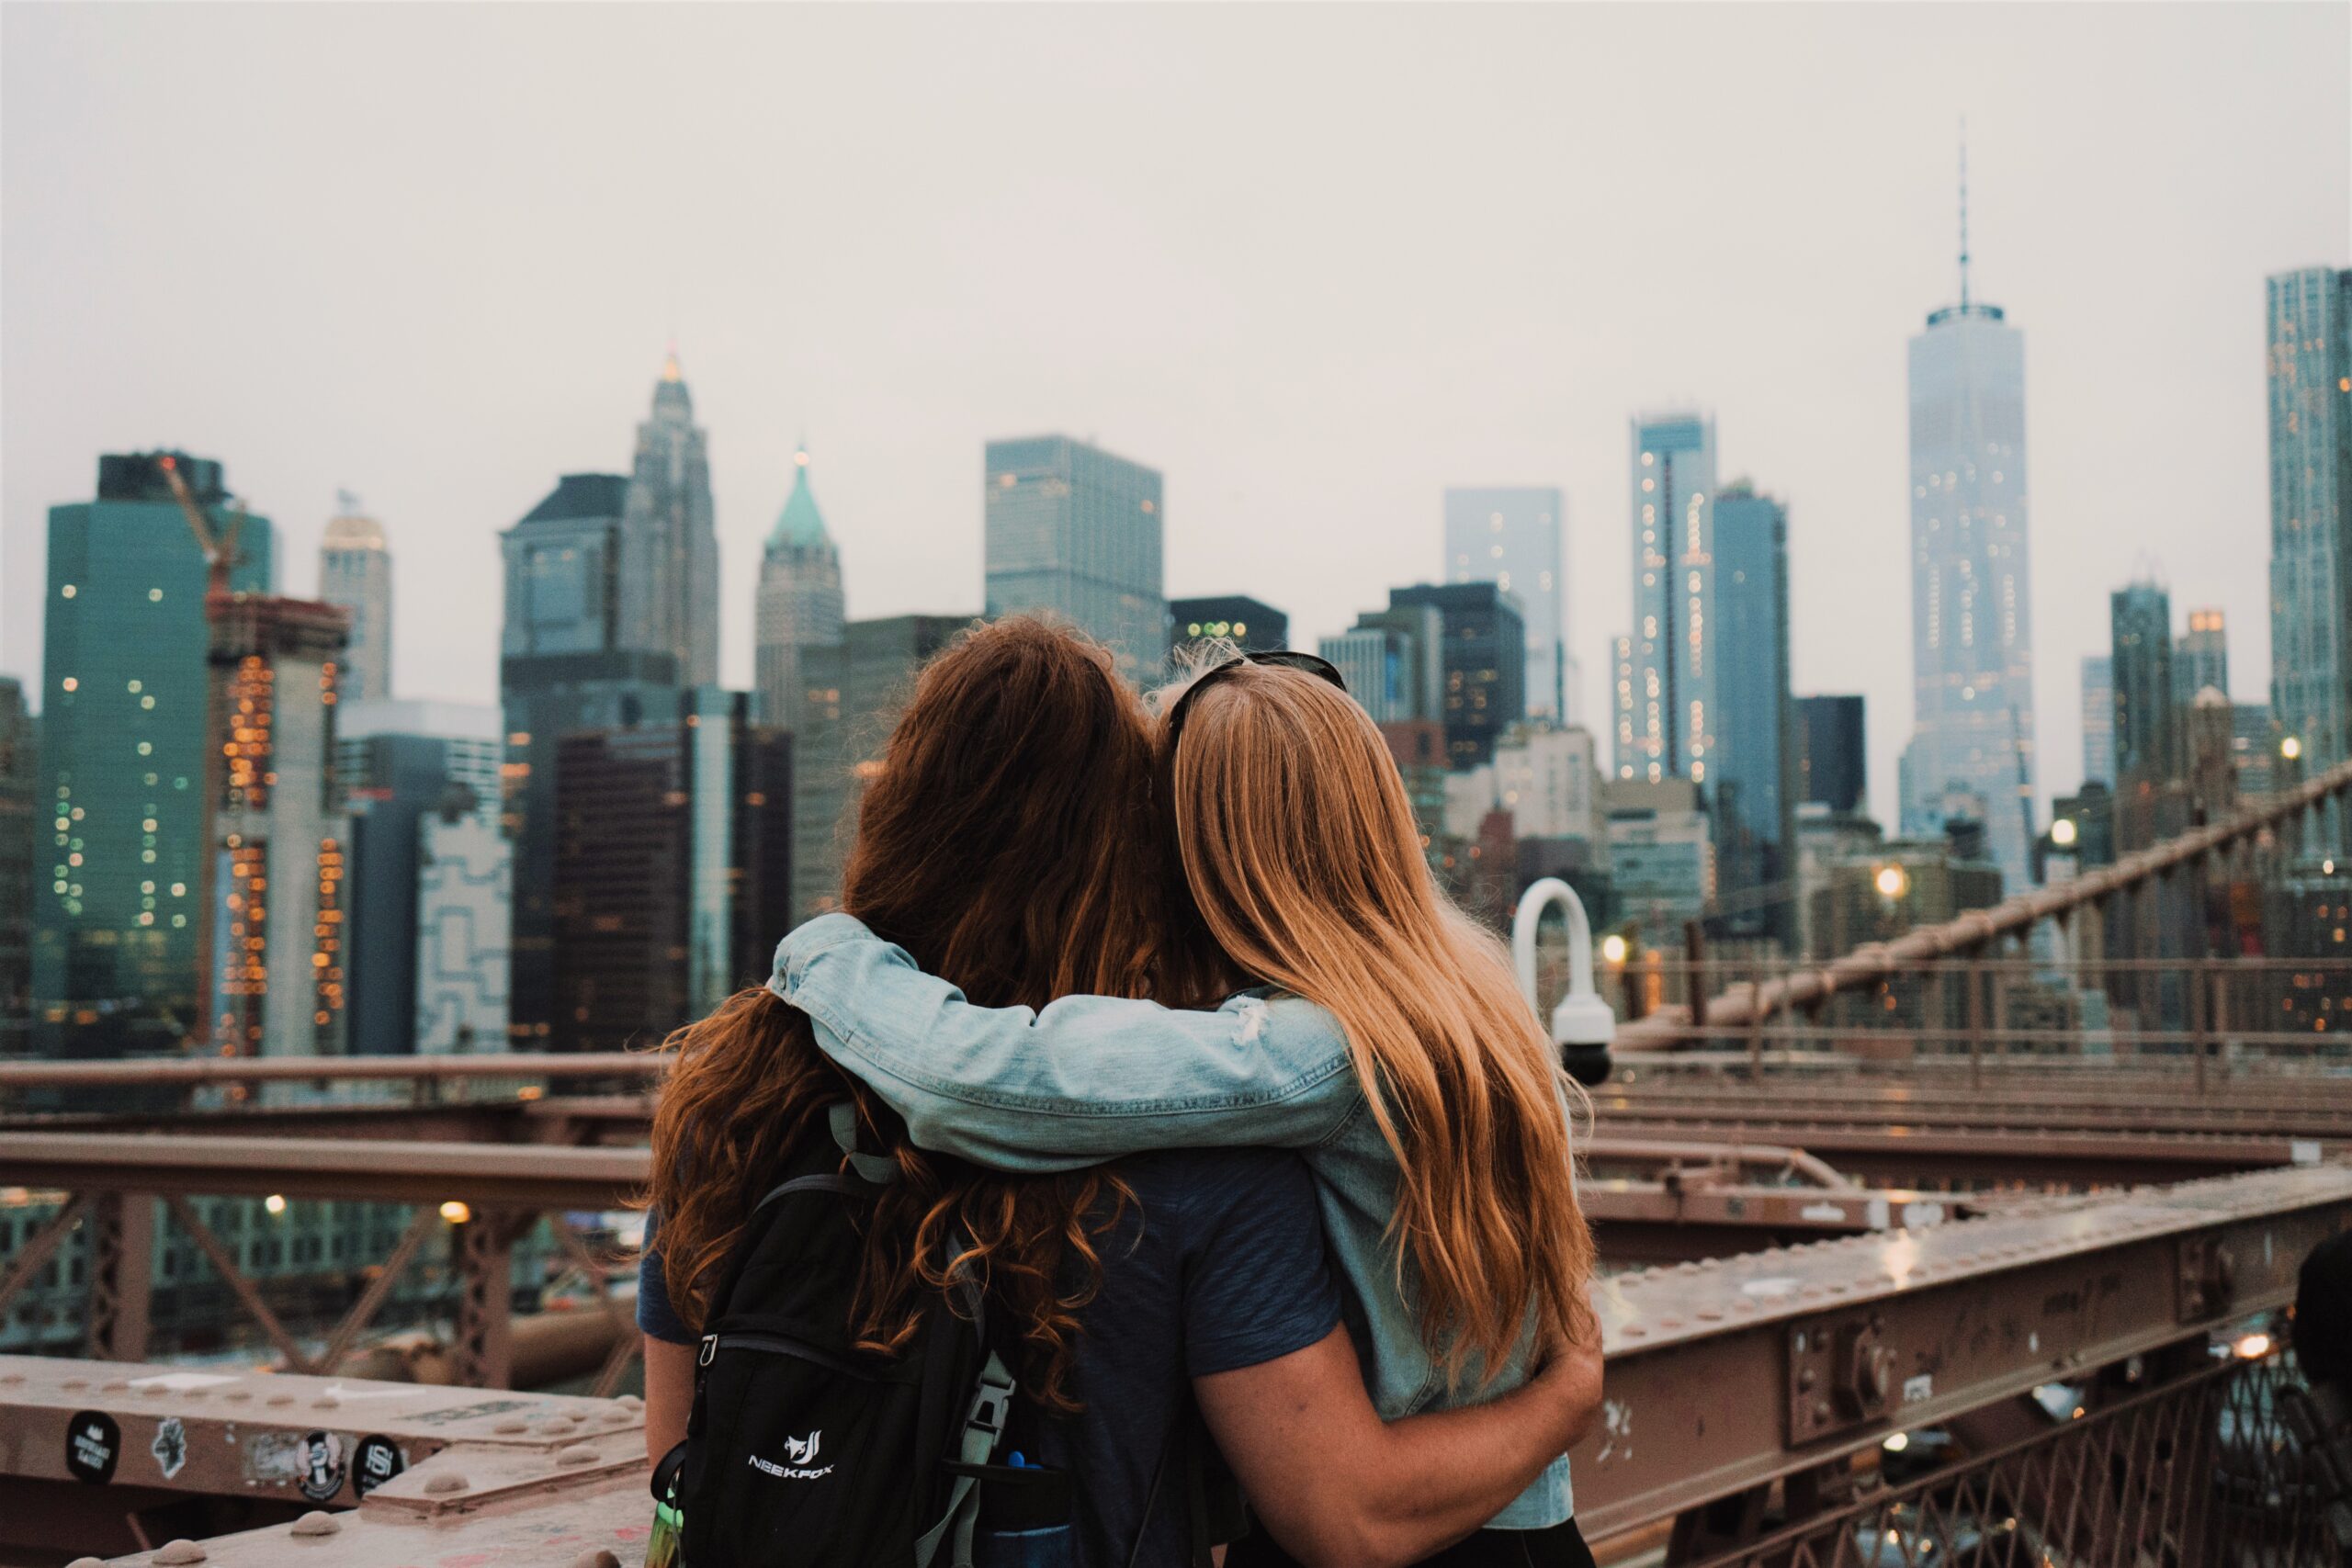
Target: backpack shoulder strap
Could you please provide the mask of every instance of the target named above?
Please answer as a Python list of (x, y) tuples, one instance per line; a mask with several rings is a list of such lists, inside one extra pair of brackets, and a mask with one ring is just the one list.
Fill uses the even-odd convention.
[[(968, 1466), (984, 1465), (993, 1458), (1008, 1420), (1015, 1385), (1000, 1355), (991, 1348), (980, 1373), (960, 1441), (958, 1462)], [(959, 1473), (952, 1490), (947, 1509), (939, 1520), (914, 1543), (914, 1568), (929, 1568), (944, 1536), (953, 1529), (953, 1568), (974, 1568), (976, 1528), (980, 1501), (973, 1475)]]
[(873, 1185), (888, 1185), (895, 1181), (898, 1174), (896, 1164), (887, 1156), (862, 1152), (858, 1146), (856, 1112), (853, 1103), (847, 1100), (831, 1102), (828, 1111), (831, 1135), (857, 1176)]

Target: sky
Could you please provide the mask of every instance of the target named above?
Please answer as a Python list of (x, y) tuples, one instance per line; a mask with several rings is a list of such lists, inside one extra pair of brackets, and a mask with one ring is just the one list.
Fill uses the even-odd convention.
[(1606, 731), (1607, 640), (1629, 622), (1629, 416), (1673, 402), (1713, 411), (1724, 480), (1744, 474), (1790, 504), (1794, 686), (1867, 694), (1875, 808), (1893, 814), (1894, 758), (1911, 731), (1905, 343), (1955, 291), (1955, 156), (1966, 118), (1974, 297), (2003, 306), (2026, 340), (2036, 691), (2044, 795), (2080, 778), (2078, 660), (2108, 648), (2107, 592), (2147, 574), (2229, 617), (2233, 695), (2267, 698), (2265, 275), (2352, 261), (2352, 8), (2342, 5), (1306, 6), (6, 6), (0, 30), (0, 672), (38, 674), (47, 506), (91, 496), (98, 453), (170, 446), (224, 460), (231, 486), (279, 526), (281, 592), (315, 592), (317, 542), (340, 487), (357, 492), (395, 550), (397, 694), (495, 698), (500, 535), (570, 470), (624, 471), (671, 340), (707, 429), (723, 563), (722, 675), (748, 686), (756, 560), (805, 436), (816, 495), (842, 547), (852, 615), (979, 608), (983, 442), (1061, 430), (1164, 470), (1170, 592), (1249, 592), (1290, 611), (1296, 647), (1442, 570), (1441, 494), (1448, 484), (1555, 484), (1567, 492), (1569, 636), (1587, 721)]

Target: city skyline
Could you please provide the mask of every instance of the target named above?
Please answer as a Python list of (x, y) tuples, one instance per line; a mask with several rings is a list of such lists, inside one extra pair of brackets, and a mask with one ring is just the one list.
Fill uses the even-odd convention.
[[(412, 249), (336, 259), (360, 272), (326, 291), (290, 254), (258, 270), (335, 322), (332, 365), (239, 279), (207, 263), (170, 283), (130, 257), (82, 285), (94, 257), (59, 201), (248, 229), (307, 183), (295, 149), (237, 165), (270, 117), (187, 128), (189, 209), (119, 173), (156, 153), (161, 118), (96, 129), (127, 94), (175, 108), (198, 79), (298, 108), (311, 92), (282, 69), (338, 39), (381, 39), (397, 71), (457, 24), (331, 18), (117, 30), (103, 17), (10, 16), (6, 113), (42, 124), (52, 167), (9, 141), (3, 670), (38, 677), (39, 516), (84, 492), (92, 455), (164, 445), (220, 457), (306, 563), (342, 483), (365, 491), (401, 556), (444, 580), (399, 602), (397, 690), (480, 701), (496, 689), (496, 536), (562, 471), (618, 470), (663, 338), (675, 327), (709, 436), (721, 548), (721, 678), (750, 685), (750, 581), (800, 426), (823, 463), (854, 615), (977, 610), (981, 521), (970, 490), (987, 439), (1057, 428), (1140, 457), (1169, 476), (1168, 591), (1255, 592), (1292, 612), (1295, 646), (1343, 627), (1389, 585), (1425, 579), (1442, 488), (1498, 478), (1563, 489), (1576, 570), (1567, 617), (1595, 726), (1624, 581), (1622, 422), (1634, 410), (1684, 396), (1719, 419), (1724, 475), (1765, 474), (1790, 503), (1796, 690), (1848, 689), (1842, 660), (1869, 647), (1873, 797), (1887, 815), (1894, 751), (1905, 743), (1901, 341), (1951, 290), (1950, 164), (1957, 111), (2002, 83), (1971, 123), (1979, 287), (2032, 326), (2037, 681), (2045, 794), (2070, 784), (2078, 658), (2104, 650), (2105, 597), (2145, 548), (2188, 600), (2228, 611), (2241, 699), (2269, 666), (2260, 537), (2267, 513), (2259, 325), (2266, 275), (2344, 258), (2342, 17), (2291, 9), (2257, 15), (2007, 16), (1947, 39), (1949, 15), (1711, 17), (1690, 54), (1747, 140), (1713, 117), (1657, 152), (1690, 167), (1708, 210), (1749, 242), (1740, 265), (1632, 262), (1588, 238), (1647, 210), (1606, 153), (1564, 164), (1567, 186), (1512, 217), (1501, 243), (1544, 266), (1366, 254), (1346, 201), (1396, 157), (1373, 106), (1431, 39), (1455, 39), (1430, 89), (1451, 103), (1520, 39), (1532, 69), (1585, 43), (1605, 51), (1667, 22), (1611, 12), (1442, 18), (1404, 12), (1341, 30), (1348, 89), (1308, 89), (1339, 127), (1325, 196), (1276, 220), (1297, 256), (1163, 233), (1223, 210), (1149, 134), (1121, 130), (1062, 174), (1016, 185), (1012, 222), (1059, 178), (1090, 212), (1072, 228), (942, 273), (910, 258), (901, 241), (971, 209), (923, 175), (914, 219), (769, 276), (775, 254), (695, 209), (741, 155), (680, 173), (679, 228), (599, 262), (523, 231), (581, 196), (565, 181), (447, 276)], [(1527, 163), (1466, 173), (1457, 161), (1535, 111), (1495, 107), (1405, 163), (1400, 197), (1427, 220), (1493, 220)], [(1827, 42), (1906, 76), (1905, 105), (1841, 85), (1815, 118), (1772, 110), (1729, 73)], [(1045, 105), (1060, 112), (1130, 82), (1111, 44), (1131, 29), (1186, 62), (1215, 53), (1216, 17), (1066, 17), (1053, 34), (1104, 68)], [(344, 154), (407, 159), (380, 223), (472, 212), (492, 185), (458, 177), (431, 196), (447, 147), (379, 141), (366, 118), (324, 139)], [(777, 165), (792, 216), (840, 237), (875, 180), (901, 177), (888, 152)], [(838, 53), (858, 92), (938, 92), (939, 42), (913, 45), (908, 85), (878, 88), (866, 63), (908, 28), (888, 17), (756, 23)], [(1304, 147), (1304, 122), (1260, 105), (1209, 136), (1201, 167), (1219, 175), (1259, 142)], [(42, 61), (120, 42), (120, 81), (72, 83), (85, 102), (61, 104)], [(620, 18), (563, 30), (599, 81), (644, 21)], [(172, 324), (169, 332), (99, 334), (91, 310), (111, 296)], [(733, 121), (714, 110), (649, 135), (648, 155), (706, 142)], [(541, 32), (496, 18), (479, 22), (484, 73)], [(1551, 161), (1612, 101), (1600, 91), (1536, 141)], [(1055, 116), (1010, 115), (991, 142), (1025, 150)], [(2082, 100), (2062, 116), (2037, 108), (2031, 84), (2064, 80)], [(1278, 64), (1309, 30), (1279, 16), (1260, 22)], [(561, 265), (551, 299), (524, 299), (514, 269)], [(388, 260), (424, 271), (417, 300), (393, 303)], [(747, 246), (761, 256), (760, 286), (705, 252)], [(632, 63), (665, 83), (690, 79), (685, 52)], [(727, 30), (697, 18), (656, 29), (681, 46)], [(2249, 158), (2252, 104), (2285, 162)], [(1865, 112), (1885, 133), (1856, 151), (1838, 118)], [(1827, 187), (1850, 180), (1877, 190), (1865, 218)], [(498, 169), (529, 178), (540, 152), (505, 148)], [(1070, 296), (1070, 325), (1037, 314), (1041, 292)], [(1143, 172), (1132, 196), (1106, 184), (1124, 157)], [(2301, 94), (2270, 76), (2321, 68)], [(464, 98), (457, 130), (492, 111)], [(568, 308), (587, 288), (598, 320)]]

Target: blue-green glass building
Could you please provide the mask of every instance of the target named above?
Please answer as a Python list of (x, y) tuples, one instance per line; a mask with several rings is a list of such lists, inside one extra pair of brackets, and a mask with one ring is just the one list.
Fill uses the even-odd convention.
[(989, 618), (1034, 610), (1064, 617), (1112, 649), (1122, 676), (1138, 684), (1153, 676), (1166, 649), (1166, 607), (1162, 573), (1162, 481), (1159, 472), (1064, 435), (989, 442), (984, 507), (985, 601)]
[[(165, 453), (102, 456), (96, 499), (51, 508), (44, 608), (43, 743), (35, 818), (33, 964), (34, 1050), (40, 1055), (106, 1058), (172, 1049), (199, 1022), (203, 984), (198, 954), (203, 859), (209, 852), (203, 790), (209, 643), (205, 555), (157, 465)], [(267, 518), (246, 515), (239, 522), (229, 581), (233, 590), (267, 592), (274, 583), (273, 530)], [(231, 521), (220, 463), (171, 454), (220, 536)]]
[(1713, 504), (1716, 719), (1705, 787), (1715, 838), (1718, 900), (1726, 934), (1775, 937), (1793, 953), (1796, 940), (1795, 903), (1788, 889), (1796, 874), (1794, 810), (1797, 792), (1798, 750), (1791, 679), (1786, 507), (1742, 479), (1718, 491)]

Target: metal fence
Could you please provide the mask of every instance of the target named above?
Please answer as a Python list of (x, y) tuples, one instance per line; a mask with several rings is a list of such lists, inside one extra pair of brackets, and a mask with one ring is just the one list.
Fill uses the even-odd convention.
[(1706, 1562), (1703, 1568), (2339, 1568), (2348, 1561), (2342, 1501), (2328, 1495), (2305, 1393), (2290, 1357), (2223, 1362), (1917, 1480), (1865, 1495)]

